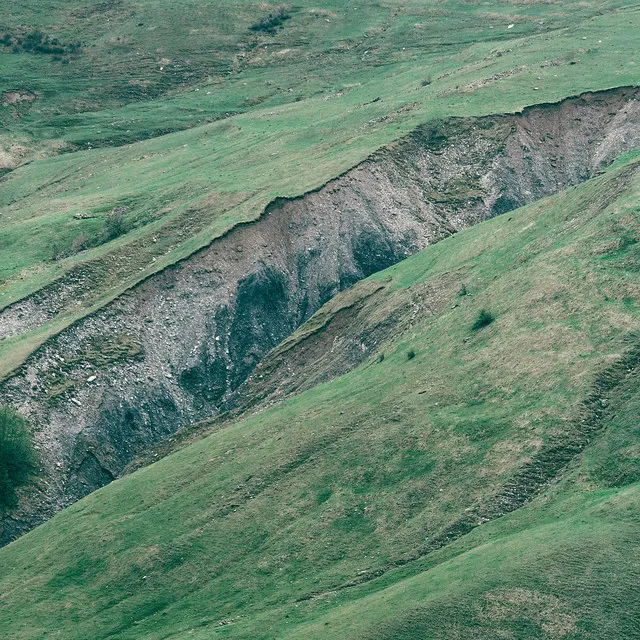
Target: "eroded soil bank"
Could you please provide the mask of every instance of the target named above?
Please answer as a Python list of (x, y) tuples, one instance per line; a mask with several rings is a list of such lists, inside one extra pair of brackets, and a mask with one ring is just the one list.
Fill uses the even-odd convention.
[(0, 402), (16, 405), (35, 425), (44, 472), (37, 486), (23, 493), (19, 508), (5, 519), (1, 540), (5, 543), (53, 515), (57, 511), (117, 477), (132, 459), (191, 422), (213, 415), (222, 407), (241, 404), (234, 395), (261, 359), (340, 290), (463, 228), (552, 194), (590, 178), (626, 150), (640, 146), (640, 90), (627, 88), (586, 95), (557, 104), (532, 107), (521, 114), (431, 123), (382, 151), (317, 191), (300, 198), (274, 202), (258, 222), (239, 226), (204, 250), (138, 286), (45, 344), (0, 390)]

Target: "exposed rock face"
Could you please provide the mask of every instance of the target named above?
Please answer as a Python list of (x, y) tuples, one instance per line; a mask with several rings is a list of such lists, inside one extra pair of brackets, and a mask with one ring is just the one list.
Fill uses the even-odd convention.
[(532, 108), (519, 115), (453, 120), (423, 127), (405, 139), (381, 151), (317, 191), (300, 198), (274, 202), (259, 221), (237, 227), (203, 251), (143, 283), (93, 315), (70, 327), (35, 353), (20, 370), (0, 387), (0, 402), (16, 405), (35, 424), (44, 470), (39, 486), (24, 493), (19, 508), (5, 519), (1, 540), (5, 543), (53, 515), (57, 511), (117, 477), (135, 456), (193, 421), (215, 414), (222, 405), (236, 404), (232, 396), (263, 357), (340, 290), (457, 231), (590, 178), (625, 150), (640, 146), (640, 92), (635, 89), (619, 89)]

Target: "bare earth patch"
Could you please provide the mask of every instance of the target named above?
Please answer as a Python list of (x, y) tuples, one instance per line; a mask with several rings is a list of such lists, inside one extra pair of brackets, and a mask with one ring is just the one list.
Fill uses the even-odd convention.
[(571, 608), (569, 604), (551, 595), (525, 589), (516, 588), (514, 589), (496, 589), (484, 595), (488, 602), (486, 609), (482, 612), (481, 617), (496, 622), (508, 621), (525, 618), (540, 626), (546, 637), (554, 639), (561, 638), (576, 632), (577, 617), (566, 612)]
[(2, 102), (3, 106), (7, 106), (21, 102), (31, 102), (35, 100), (37, 96), (35, 93), (27, 92), (12, 91), (4, 93), (2, 97)]

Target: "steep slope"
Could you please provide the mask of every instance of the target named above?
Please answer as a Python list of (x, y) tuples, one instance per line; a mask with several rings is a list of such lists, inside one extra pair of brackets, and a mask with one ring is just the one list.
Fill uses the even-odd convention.
[[(637, 559), (640, 549), (638, 512), (640, 495), (640, 465), (637, 418), (640, 407), (640, 379), (637, 366), (617, 381), (616, 388), (598, 396), (604, 414), (599, 437), (570, 470), (566, 477), (525, 508), (479, 528), (430, 558), (420, 566), (392, 573), (374, 590), (363, 591), (361, 598), (345, 598), (334, 604), (317, 620), (280, 637), (380, 639), (517, 637), (521, 638), (637, 638), (640, 632), (637, 613), (640, 609), (640, 597), (635, 587), (640, 577)], [(634, 349), (637, 365), (638, 349)]]
[[(398, 638), (451, 637), (584, 638), (635, 637), (637, 608), (638, 450), (636, 415), (638, 395), (640, 160), (631, 158), (581, 186), (454, 235), (362, 283), (300, 329), (286, 358), (292, 378), (333, 377), (323, 362), (322, 343), (311, 356), (299, 349), (339, 321), (334, 338), (348, 337), (352, 322), (382, 327), (367, 348), (371, 356), (353, 370), (240, 421), (218, 425), (208, 437), (98, 491), (0, 551), (1, 631), (16, 640), (47, 635), (69, 638)], [(476, 324), (482, 309), (494, 320)], [(358, 310), (347, 318), (337, 308)]]
[[(261, 3), (179, 1), (168, 5), (160, 0), (92, 2), (79, 0), (43, 7), (38, 0), (10, 1), (3, 15), (6, 35), (0, 39), (1, 73), (6, 91), (0, 101), (7, 139), (2, 156), (7, 169), (0, 194), (2, 246), (0, 306), (6, 307), (31, 296), (54, 298), (37, 315), (29, 315), (0, 342), (0, 375), (6, 376), (43, 342), (145, 278), (207, 245), (238, 223), (256, 220), (275, 197), (297, 195), (318, 187), (357, 164), (375, 150), (435, 118), (509, 112), (588, 91), (638, 83), (635, 38), (639, 13), (620, 0), (516, 3), (498, 1), (480, 4), (449, 0), (434, 7), (429, 0), (370, 2), (355, 7), (331, 0), (319, 5), (306, 0), (291, 9), (291, 18), (274, 34), (251, 30), (276, 7)], [(79, 52), (55, 61), (48, 38), (56, 39), (60, 49), (81, 41)], [(51, 296), (51, 288), (68, 292), (72, 295)], [(120, 217), (116, 227), (108, 225), (111, 214)], [(159, 137), (159, 131), (182, 129)], [(69, 153), (42, 158), (62, 150)]]
[[(298, 2), (294, 7), (247, 1), (81, 0), (53, 3), (7, 0), (0, 21), (0, 379), (0, 401), (19, 406), (34, 423), (44, 471), (34, 492), (23, 494), (20, 508), (3, 519), (2, 544), (118, 475), (131, 460), (188, 423), (208, 416), (234, 401), (235, 391), (261, 358), (340, 289), (469, 224), (529, 202), (593, 176), (619, 153), (637, 145), (637, 92), (630, 88), (638, 84), (636, 36), (640, 12), (622, 0), (549, 2), (392, 0), (384, 3)], [(490, 114), (520, 112), (521, 117), (503, 119)], [(597, 89), (605, 93), (565, 100)], [(560, 103), (528, 111), (527, 105)], [(287, 303), (272, 305), (274, 295)]]
[[(21, 508), (5, 517), (2, 540), (7, 541), (119, 475), (131, 459), (190, 422), (209, 417), (247, 393), (236, 390), (266, 352), (285, 338), (336, 292), (467, 226), (533, 201), (597, 174), (623, 151), (640, 145), (640, 105), (638, 89), (622, 88), (528, 109), (521, 114), (470, 119), (453, 119), (423, 127), (317, 191), (300, 199), (276, 201), (259, 222), (238, 227), (207, 249), (159, 275), (54, 338), (0, 389), (0, 400), (19, 407), (35, 426), (44, 470), (38, 486), (23, 495)], [(64, 299), (76, 297), (79, 283), (67, 282), (6, 310), (0, 317), (7, 332), (19, 332), (28, 319), (36, 321)]]

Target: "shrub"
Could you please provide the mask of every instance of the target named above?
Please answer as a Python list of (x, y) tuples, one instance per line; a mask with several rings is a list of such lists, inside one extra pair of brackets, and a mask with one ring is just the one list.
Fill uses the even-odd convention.
[(472, 330), (476, 331), (485, 327), (491, 324), (495, 320), (495, 316), (489, 312), (485, 310), (481, 310), (478, 314), (472, 326)]
[(90, 240), (82, 231), (74, 240), (72, 244), (71, 250), (71, 254), (74, 255), (90, 247)]
[(330, 488), (324, 488), (317, 493), (316, 500), (317, 504), (322, 504), (328, 500), (331, 496), (333, 492)]
[(80, 41), (76, 41), (66, 44), (60, 41), (56, 38), (52, 38), (38, 29), (36, 29), (23, 35), (13, 35), (9, 33), (5, 33), (0, 39), (0, 45), (7, 46), (12, 46), (13, 53), (28, 52), (38, 54), (49, 54), (59, 56), (67, 54), (79, 54), (83, 45)]
[(51, 245), (51, 260), (56, 261), (62, 259), (64, 256), (64, 251), (60, 243), (56, 240), (54, 240)]
[(110, 212), (105, 219), (105, 228), (104, 230), (107, 241), (114, 239), (124, 234), (127, 230), (122, 208), (118, 207)]
[(256, 23), (250, 26), (250, 30), (258, 32), (265, 32), (271, 34), (275, 34), (278, 27), (282, 26), (285, 21), (290, 19), (292, 17), (283, 9), (279, 9), (278, 11), (265, 15)]
[(13, 506), (17, 502), (16, 492), (18, 488), (27, 484), (36, 472), (36, 458), (29, 423), (12, 408), (0, 405), (0, 509)]
[(414, 359), (416, 355), (416, 354), (415, 350), (411, 349), (407, 352), (407, 359), (410, 360)]

